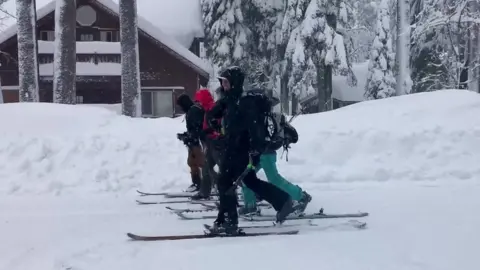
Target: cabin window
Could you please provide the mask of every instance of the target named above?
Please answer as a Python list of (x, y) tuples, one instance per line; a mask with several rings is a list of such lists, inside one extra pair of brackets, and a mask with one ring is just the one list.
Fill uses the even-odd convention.
[(55, 32), (53, 31), (40, 31), (40, 40), (45, 41), (54, 41), (55, 39)]
[(81, 34), (80, 39), (82, 41), (93, 41), (94, 39), (93, 34)]
[(91, 6), (85, 5), (84, 6), (80, 6), (77, 10), (76, 15), (77, 22), (82, 26), (91, 26), (96, 22), (97, 16), (96, 12)]
[(204, 42), (199, 42), (199, 57), (203, 59), (206, 58), (206, 50), (204, 44)]
[(153, 100), (152, 95), (153, 97), (153, 92), (150, 92), (142, 91), (141, 95), (142, 101), (141, 99), (142, 115), (147, 116), (153, 116)]
[(113, 41), (116, 42), (120, 42), (120, 31), (114, 31), (115, 35), (113, 37)]
[(101, 31), (100, 34), (100, 40), (106, 42), (113, 42), (113, 33), (110, 31)]
[(147, 117), (172, 117), (174, 113), (173, 93), (173, 89), (170, 89), (162, 87), (147, 87), (142, 90), (141, 94), (142, 102), (142, 116)]

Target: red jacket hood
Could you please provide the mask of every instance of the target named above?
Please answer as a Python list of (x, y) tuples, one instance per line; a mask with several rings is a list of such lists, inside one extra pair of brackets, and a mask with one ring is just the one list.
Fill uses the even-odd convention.
[(208, 89), (201, 89), (197, 91), (195, 95), (195, 101), (200, 103), (203, 108), (207, 111), (208, 111), (213, 108), (215, 102), (213, 98), (213, 97)]

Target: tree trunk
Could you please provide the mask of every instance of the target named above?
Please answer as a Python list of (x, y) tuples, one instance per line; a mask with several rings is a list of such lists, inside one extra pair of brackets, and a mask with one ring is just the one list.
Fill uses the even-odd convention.
[(122, 75), (121, 79), (122, 85), (122, 114), (132, 117), (141, 117), (141, 86), (139, 64), (138, 37), (137, 20), (137, 7), (136, 0), (120, 0), (119, 8), (120, 18), (121, 50), (122, 68)]
[(317, 64), (316, 66), (317, 82), (317, 92), (318, 108), (318, 112), (322, 112), (325, 111), (325, 107), (327, 99), (326, 93), (326, 89), (325, 88), (327, 83), (325, 78), (326, 72), (325, 73), (326, 66), (321, 64)]
[(333, 67), (330, 65), (326, 66), (325, 65), (324, 85), (324, 89), (325, 93), (324, 96), (325, 100), (324, 101), (324, 111), (332, 110), (334, 108), (333, 107), (331, 103), (331, 99), (333, 91)]
[(281, 100), (281, 112), (287, 114), (291, 113), (290, 112), (290, 99), (289, 97), (290, 95), (288, 87), (288, 75), (286, 74), (282, 74), (280, 78), (280, 82)]
[(0, 79), (0, 104), (3, 104), (4, 103), (3, 94), (3, 89), (1, 83), (1, 77)]
[(38, 68), (36, 41), (36, 26), (35, 15), (34, 0), (16, 0), (17, 11), (16, 14), (18, 19), (17, 23), (18, 51), (19, 83), (19, 102), (39, 102)]
[(53, 99), (54, 103), (71, 104), (76, 104), (76, 0), (56, 0), (55, 21), (55, 42), (54, 65), (53, 94)]
[(407, 94), (410, 92), (410, 86), (408, 85), (410, 81), (409, 67), (410, 51), (409, 42), (410, 44), (410, 32), (409, 13), (409, 9), (410, 5), (408, 0), (397, 0), (397, 20), (396, 53), (397, 75), (396, 94), (397, 96)]

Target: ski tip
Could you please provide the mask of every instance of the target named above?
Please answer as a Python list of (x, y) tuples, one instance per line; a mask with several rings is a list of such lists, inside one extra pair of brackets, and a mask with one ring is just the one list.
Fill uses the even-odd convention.
[(126, 234), (129, 239), (132, 240), (140, 240), (140, 237), (132, 233), (128, 233)]
[(183, 212), (174, 211), (173, 213), (177, 215), (179, 217), (184, 220), (188, 220), (191, 218), (189, 218), (182, 213)]

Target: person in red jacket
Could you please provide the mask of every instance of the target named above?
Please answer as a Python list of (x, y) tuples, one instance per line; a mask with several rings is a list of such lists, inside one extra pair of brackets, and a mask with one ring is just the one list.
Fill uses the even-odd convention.
[[(210, 197), (213, 184), (216, 184), (216, 178), (219, 176), (215, 170), (215, 165), (220, 166), (221, 153), (223, 148), (221, 144), (221, 134), (211, 128), (207, 121), (206, 117), (204, 117), (203, 127), (203, 133), (201, 137), (206, 164), (202, 170), (202, 179), (199, 192), (191, 198), (194, 199), (206, 199)], [(205, 116), (213, 107), (215, 103), (214, 99), (209, 90), (204, 88), (197, 91), (195, 95), (195, 102), (201, 106), (205, 112)]]

